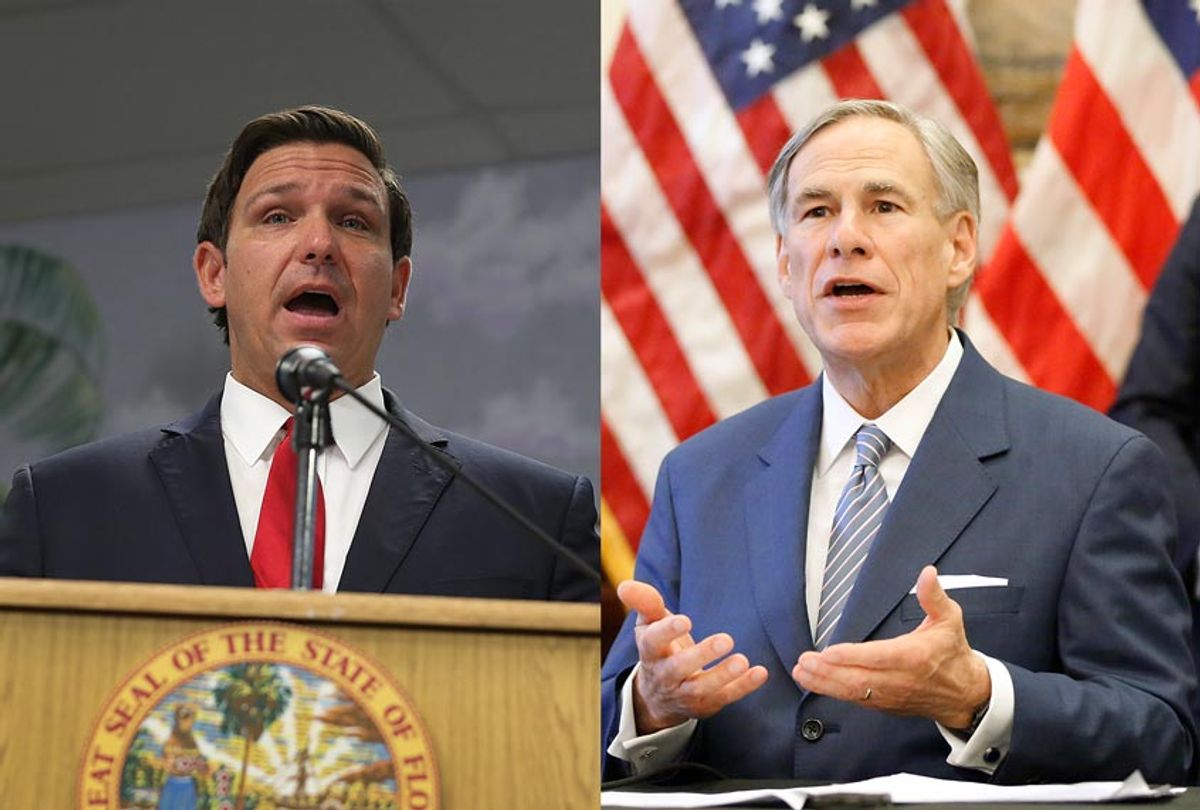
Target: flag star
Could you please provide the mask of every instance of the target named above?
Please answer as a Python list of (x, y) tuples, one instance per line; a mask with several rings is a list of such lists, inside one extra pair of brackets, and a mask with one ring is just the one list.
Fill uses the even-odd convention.
[(782, 5), (783, 0), (754, 0), (754, 10), (757, 16), (758, 25), (764, 25), (771, 21), (783, 20)]
[[(875, 7), (877, 6), (877, 0), (852, 0), (852, 10), (857, 11)], [(1200, 2), (1200, 0), (1195, 1)]]
[(827, 24), (830, 13), (809, 2), (805, 7), (801, 14), (796, 15), (793, 19), (793, 24), (800, 30), (803, 41), (809, 42), (815, 39), (826, 39), (829, 35), (829, 30)]
[(748, 76), (753, 78), (761, 73), (768, 73), (774, 71), (773, 58), (776, 48), (760, 39), (755, 38), (747, 50), (741, 54), (741, 59), (745, 63)]
[(741, 0), (716, 0), (716, 8), (721, 9), (726, 8), (730, 6), (737, 6), (741, 4)]

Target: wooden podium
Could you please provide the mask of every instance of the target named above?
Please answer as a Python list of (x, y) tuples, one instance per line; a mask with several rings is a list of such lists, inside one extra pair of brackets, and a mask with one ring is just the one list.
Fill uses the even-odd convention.
[(333, 638), (373, 659), (407, 695), (431, 738), (443, 808), (593, 808), (598, 806), (599, 728), (599, 606), (500, 600), (346, 594), (329, 595), (227, 588), (14, 579), (0, 578), (0, 795), (6, 808), (72, 808), (86, 805), (81, 796), (86, 750), (105, 706), (140, 667), (185, 637), (237, 622), (287, 622)]

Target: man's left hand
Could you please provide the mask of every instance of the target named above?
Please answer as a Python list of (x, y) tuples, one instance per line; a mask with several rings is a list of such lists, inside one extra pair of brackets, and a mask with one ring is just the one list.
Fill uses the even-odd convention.
[(930, 718), (947, 728), (958, 730), (970, 727), (975, 712), (991, 698), (991, 682), (986, 663), (969, 648), (960, 607), (941, 587), (934, 566), (926, 566), (917, 579), (916, 596), (927, 616), (913, 632), (892, 639), (833, 645), (822, 651), (803, 652), (791, 674), (801, 688), (889, 713)]

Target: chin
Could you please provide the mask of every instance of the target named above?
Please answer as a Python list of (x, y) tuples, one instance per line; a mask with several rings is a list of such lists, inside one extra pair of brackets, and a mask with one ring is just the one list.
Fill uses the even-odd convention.
[(844, 323), (825, 330), (819, 341), (815, 341), (822, 355), (827, 353), (844, 359), (867, 359), (878, 354), (886, 348), (888, 342), (881, 326), (872, 322)]

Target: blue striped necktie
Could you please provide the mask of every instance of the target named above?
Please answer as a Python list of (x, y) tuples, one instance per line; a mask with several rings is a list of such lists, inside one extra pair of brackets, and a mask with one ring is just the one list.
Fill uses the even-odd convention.
[(874, 425), (863, 425), (856, 435), (857, 456), (852, 473), (841, 494), (835, 512), (824, 575), (814, 643), (817, 649), (823, 649), (837, 624), (856, 579), (882, 523), (889, 503), (882, 476), (877, 467), (891, 446), (891, 441), (881, 429)]

